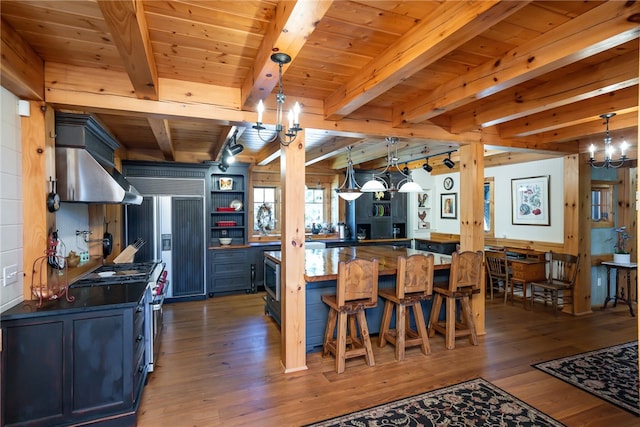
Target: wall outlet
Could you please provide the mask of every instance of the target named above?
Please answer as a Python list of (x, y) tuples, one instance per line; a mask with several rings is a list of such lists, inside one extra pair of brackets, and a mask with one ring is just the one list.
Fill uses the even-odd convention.
[(13, 265), (7, 266), (3, 268), (3, 285), (6, 286), (17, 282), (18, 280), (18, 268), (17, 263)]

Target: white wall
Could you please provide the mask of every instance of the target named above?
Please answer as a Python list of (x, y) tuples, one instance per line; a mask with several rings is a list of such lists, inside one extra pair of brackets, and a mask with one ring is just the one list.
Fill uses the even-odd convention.
[[(485, 169), (485, 177), (494, 177), (494, 235), (498, 238), (503, 238), (549, 242), (562, 243), (564, 238), (564, 178), (563, 158), (558, 158), (504, 166), (498, 166)], [(408, 236), (415, 238), (428, 238), (431, 232), (460, 234), (460, 181), (459, 173), (432, 176), (422, 169), (416, 169), (411, 172), (413, 177), (430, 195), (431, 203), (430, 215), (431, 230), (418, 229), (418, 220), (417, 195), (411, 194), (408, 199)], [(541, 176), (550, 175), (550, 226), (513, 225), (511, 215), (511, 179)], [(457, 219), (440, 219), (440, 197), (441, 193), (458, 193), (458, 210)], [(446, 177), (453, 177), (454, 185), (451, 190), (445, 190), (442, 183)]]
[[(18, 114), (18, 98), (5, 89), (0, 87), (0, 124), (0, 265), (0, 311), (7, 309), (23, 300), (23, 219), (21, 131), (20, 118)], [(16, 282), (5, 286), (4, 280), (2, 276), (2, 269), (10, 265), (17, 265), (18, 273)]]

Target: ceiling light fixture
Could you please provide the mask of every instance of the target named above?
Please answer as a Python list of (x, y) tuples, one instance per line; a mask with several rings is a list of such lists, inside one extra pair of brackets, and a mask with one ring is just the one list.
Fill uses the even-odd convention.
[(283, 125), (283, 107), (286, 97), (283, 92), (282, 75), (283, 65), (291, 62), (291, 56), (285, 53), (278, 52), (271, 55), (271, 60), (279, 65), (279, 90), (276, 96), (276, 100), (277, 104), (276, 109), (275, 135), (269, 139), (265, 139), (259, 131), (267, 129), (262, 124), (262, 118), (265, 108), (262, 100), (259, 101), (257, 108), (258, 116), (256, 125), (252, 126), (257, 132), (260, 139), (264, 142), (269, 143), (278, 140), (281, 145), (286, 146), (290, 144), (296, 139), (298, 132), (302, 130), (299, 125), (299, 116), (301, 109), (300, 105), (297, 101), (293, 108), (288, 114), (288, 130), (285, 131)]
[(344, 182), (340, 187), (336, 189), (339, 197), (345, 200), (350, 201), (354, 200), (358, 198), (363, 194), (360, 190), (360, 187), (357, 182), (354, 175), (353, 164), (351, 157), (352, 146), (348, 146), (347, 168)]
[[(387, 164), (383, 171), (378, 174), (374, 173), (371, 179), (361, 187), (360, 191), (365, 192), (369, 192), (390, 191), (392, 195), (396, 192), (406, 193), (413, 192), (423, 192), (421, 186), (413, 181), (410, 170), (406, 166), (401, 170), (398, 165), (399, 160), (397, 151), (398, 137), (387, 137)], [(404, 177), (396, 186), (392, 180), (389, 171), (390, 168), (394, 168)], [(386, 174), (389, 176), (389, 184), (382, 176)], [(391, 154), (391, 147), (394, 146), (394, 155)]]
[(595, 147), (592, 143), (589, 148), (590, 156), (589, 162), (593, 168), (618, 168), (622, 166), (627, 159), (625, 151), (628, 147), (627, 141), (623, 141), (620, 145), (620, 158), (616, 160), (611, 160), (614, 152), (614, 148), (611, 143), (612, 140), (609, 131), (609, 119), (615, 116), (617, 113), (607, 113), (599, 116), (600, 118), (605, 119), (606, 128), (604, 140), (604, 161), (601, 163), (596, 163), (594, 158), (595, 152)]
[(426, 163), (422, 165), (423, 170), (424, 170), (429, 173), (433, 170), (433, 168), (432, 166), (428, 164), (428, 157), (426, 160)]
[(223, 151), (223, 152), (219, 166), (220, 171), (226, 172), (229, 165), (235, 162), (235, 156), (240, 153), (244, 150), (244, 146), (238, 143), (237, 142), (237, 135), (238, 131), (236, 130), (232, 136), (228, 141)]
[(451, 152), (448, 153), (448, 158), (443, 159), (443, 164), (449, 168), (450, 169), (454, 168), (455, 164), (455, 162), (451, 160)]

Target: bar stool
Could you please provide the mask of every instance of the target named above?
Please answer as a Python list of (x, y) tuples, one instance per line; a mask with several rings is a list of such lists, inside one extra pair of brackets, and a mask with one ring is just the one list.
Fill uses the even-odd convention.
[[(421, 302), (432, 298), (433, 284), (434, 260), (433, 254), (418, 254), (407, 257), (399, 256), (397, 260), (397, 283), (395, 289), (379, 289), (378, 294), (385, 302), (378, 342), (379, 347), (384, 347), (388, 341), (395, 346), (395, 358), (399, 361), (405, 359), (405, 348), (419, 345), (423, 354), (427, 355), (431, 353)], [(396, 329), (389, 329), (394, 306), (396, 310)], [(411, 308), (415, 320), (416, 330), (411, 329)]]
[[(367, 260), (359, 259), (355, 259), (348, 261), (340, 261), (338, 266), (337, 289), (336, 295), (325, 295), (321, 297), (322, 301), (329, 306), (329, 313), (323, 343), (323, 356), (333, 354), (336, 358), (336, 373), (344, 372), (346, 359), (361, 356), (365, 357), (366, 363), (370, 366), (374, 366), (375, 362), (365, 315), (365, 309), (375, 307), (377, 303), (378, 279), (378, 259)], [(337, 323), (337, 330), (335, 336), (334, 335)]]
[[(455, 349), (455, 338), (459, 337), (468, 336), (472, 345), (478, 345), (476, 330), (470, 304), (470, 295), (480, 292), (483, 271), (483, 251), (466, 251), (462, 252), (453, 252), (452, 257), (448, 287), (441, 287), (436, 284), (434, 291), (435, 297), (430, 317), (429, 328), (429, 337), (433, 337), (436, 331), (445, 335), (445, 344), (447, 349)], [(441, 307), (444, 299), (446, 299), (446, 318), (444, 322), (438, 320)], [(460, 301), (460, 321), (457, 321), (456, 310), (456, 301)]]

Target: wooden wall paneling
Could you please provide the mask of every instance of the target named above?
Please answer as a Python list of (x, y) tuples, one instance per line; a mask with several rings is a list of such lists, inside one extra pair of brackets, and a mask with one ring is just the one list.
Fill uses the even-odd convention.
[[(471, 251), (484, 250), (484, 199), (483, 194), (484, 172), (484, 148), (482, 143), (472, 143), (460, 148), (460, 191), (461, 195), (460, 200), (460, 248), (464, 251)], [(485, 287), (483, 282), (480, 294), (473, 295), (471, 302), (471, 307), (478, 334), (485, 334)]]
[(281, 167), (282, 202), (282, 219), (281, 234), (282, 266), (281, 279), (283, 283), (281, 299), (282, 309), (281, 340), (281, 355), (285, 373), (293, 372), (307, 369), (306, 362), (306, 284), (304, 279), (305, 265), (305, 248), (304, 209), (299, 208), (304, 205), (305, 155), (305, 131), (300, 131), (295, 142), (286, 147), (282, 147)]
[(44, 100), (44, 62), (35, 52), (32, 47), (23, 40), (3, 18), (0, 23), (1, 38), (0, 51), (2, 51), (1, 69), (1, 85), (20, 98), (36, 100)]
[[(53, 133), (46, 133), (47, 129), (53, 129), (52, 112), (48, 114), (40, 109), (42, 103), (38, 101), (30, 101), (30, 117), (21, 117), (22, 175), (23, 225), (23, 269), (25, 277), (23, 283), (23, 294), (25, 299), (31, 299), (31, 290), (32, 274), (35, 260), (43, 255), (47, 245), (49, 233), (55, 230), (55, 214), (49, 212), (46, 205), (47, 195), (50, 190), (49, 177), (55, 179), (54, 142)], [(45, 125), (47, 120), (51, 120), (50, 126)]]
[(591, 189), (591, 167), (588, 163), (588, 154), (567, 156), (564, 159), (564, 246), (563, 253), (580, 254), (580, 265), (574, 290), (572, 306), (565, 306), (564, 311), (576, 314), (585, 314), (591, 312)]

